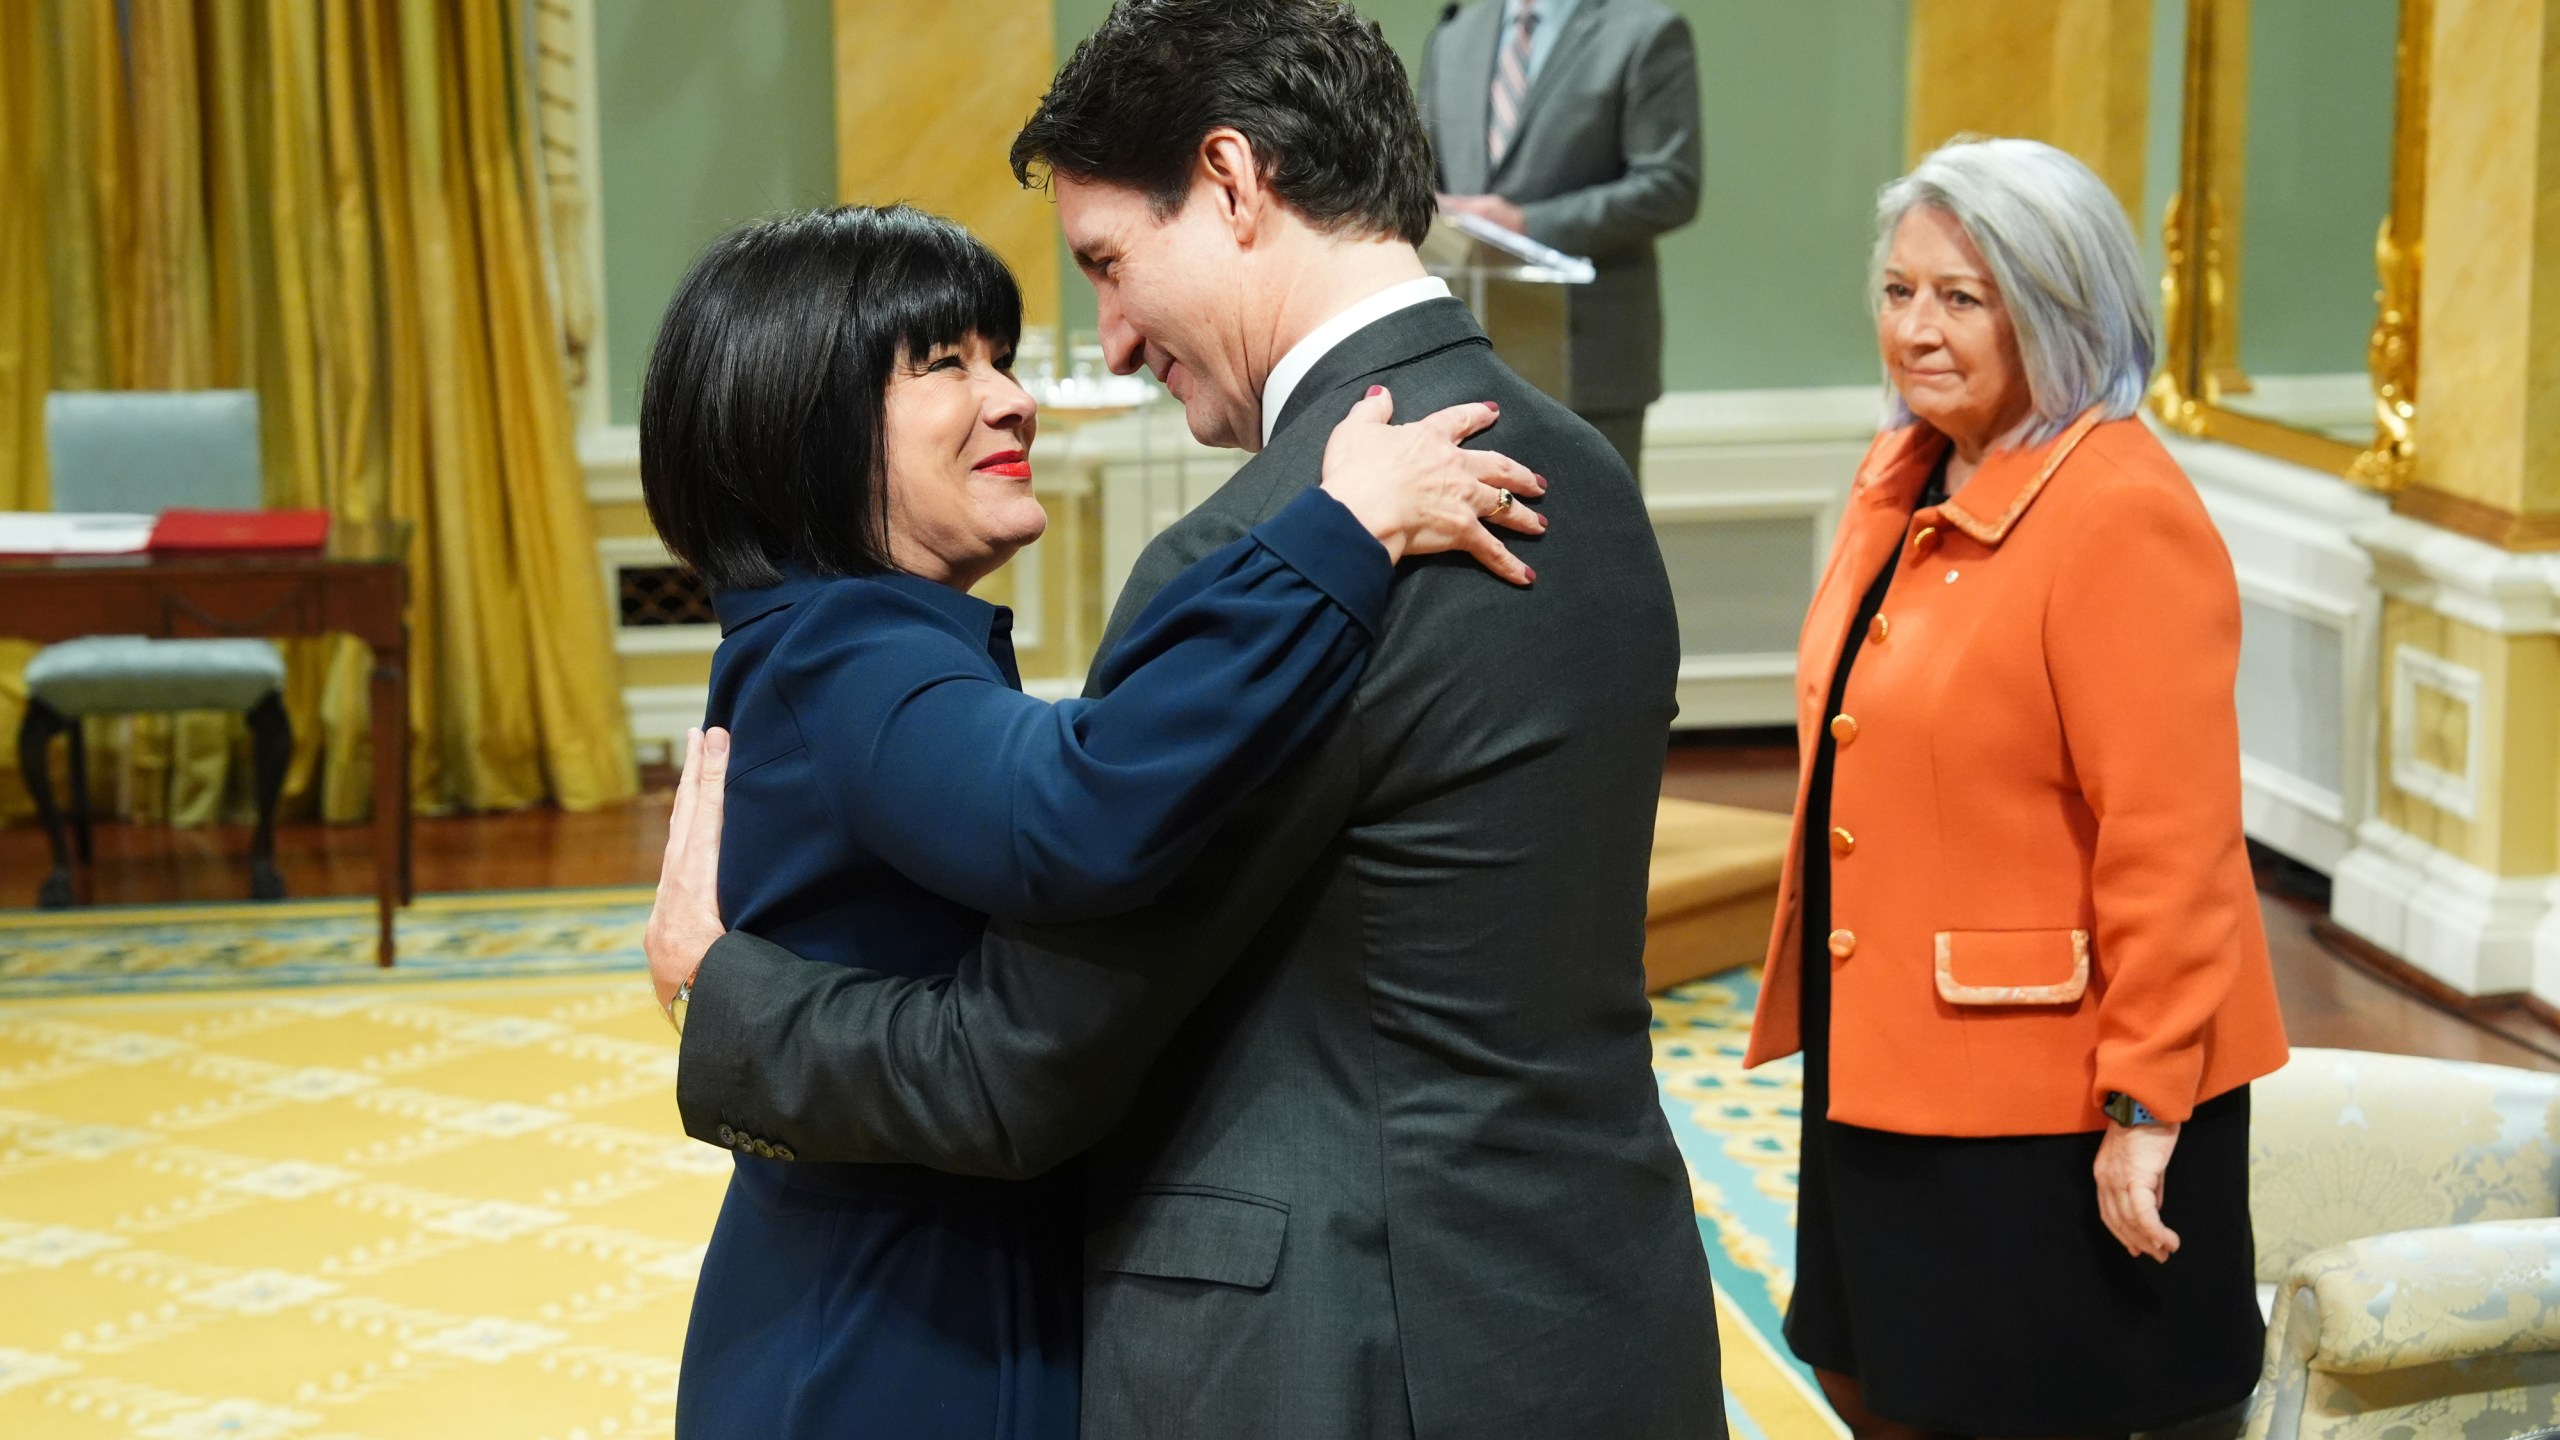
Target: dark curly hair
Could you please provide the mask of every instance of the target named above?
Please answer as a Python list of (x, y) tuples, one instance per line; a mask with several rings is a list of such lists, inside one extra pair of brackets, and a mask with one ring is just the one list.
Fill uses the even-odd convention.
[(1264, 179), (1283, 201), (1320, 228), (1421, 242), (1434, 214), (1436, 165), (1409, 79), (1376, 25), (1339, 0), (1119, 0), (1100, 27), (1070, 57), (1011, 148), (1012, 169), (1025, 186), (1036, 185), (1034, 170), (1134, 189), (1147, 196), (1159, 218), (1178, 211), (1189, 191), (1195, 157), (1209, 130), (1229, 126), (1249, 139)]

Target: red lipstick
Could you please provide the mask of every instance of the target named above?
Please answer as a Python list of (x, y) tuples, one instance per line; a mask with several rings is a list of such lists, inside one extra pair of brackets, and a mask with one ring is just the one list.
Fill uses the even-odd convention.
[(1008, 450), (991, 454), (980, 461), (973, 467), (976, 471), (1003, 478), (1029, 480), (1033, 474), (1026, 454), (1019, 450)]

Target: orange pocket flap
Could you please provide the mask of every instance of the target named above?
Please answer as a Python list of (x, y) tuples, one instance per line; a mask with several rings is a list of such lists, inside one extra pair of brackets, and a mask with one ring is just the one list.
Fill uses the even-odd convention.
[(2090, 938), (2088, 930), (2045, 930), (1937, 932), (1934, 969), (1938, 994), (1952, 1004), (1983, 1006), (2025, 1006), (2074, 1004), (2085, 995), (2090, 971)]

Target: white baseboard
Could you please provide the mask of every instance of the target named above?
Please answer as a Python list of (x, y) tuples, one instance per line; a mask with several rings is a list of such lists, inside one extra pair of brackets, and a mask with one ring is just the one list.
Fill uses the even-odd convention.
[(639, 441), (637, 425), (605, 425), (583, 430), (577, 438), (578, 457), (584, 474), (589, 503), (596, 505), (639, 502), (643, 497), (640, 484)]
[(2508, 878), (2493, 876), (2375, 818), (2358, 827), (2355, 847), (2340, 861), (2333, 877), (2332, 917), (2349, 930), (2466, 995), (2530, 992), (2560, 1002), (2560, 933), (2552, 877)]
[(2535, 995), (2554, 1004), (2560, 1004), (2560, 878), (2554, 878), (2547, 893), (2547, 909), (2534, 934), (2532, 969), (2532, 988)]
[(2244, 754), (2242, 760), (2244, 830), (2249, 838), (2325, 875), (2333, 875), (2354, 844), (2353, 828), (2338, 802), (2338, 798), (2280, 769)]
[(1881, 390), (1873, 385), (1786, 390), (1687, 392), (1664, 396), (1647, 414), (1643, 475), (1645, 496), (1665, 557), (1680, 618), (1682, 656), (1675, 727), (1682, 730), (1794, 724), (1795, 645), (1804, 610), (1826, 562), (1843, 501), (1882, 416)]
[(626, 686), (623, 693), (627, 718), (637, 757), (645, 764), (660, 759), (681, 760), (685, 733), (689, 728), (701, 724), (707, 708), (708, 686)]
[(2244, 822), (2250, 837), (2327, 874), (2355, 847), (2357, 827), (2374, 812), (2377, 778), (2379, 638), (2382, 606), (2371, 557), (2357, 538), (2360, 529), (2389, 514), (2383, 497), (2346, 485), (2335, 477), (2226, 445), (2159, 432), (2165, 446), (2194, 482), (2229, 550), (2243, 601), (2244, 643), (2239, 699), (2243, 737)]

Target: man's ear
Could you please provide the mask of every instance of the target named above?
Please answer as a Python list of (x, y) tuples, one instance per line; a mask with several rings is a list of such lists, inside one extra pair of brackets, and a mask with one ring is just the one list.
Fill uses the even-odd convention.
[(1198, 154), (1197, 181), (1205, 187), (1240, 248), (1250, 248), (1271, 220), (1270, 209), (1277, 201), (1264, 182), (1250, 140), (1232, 127), (1217, 127), (1204, 136)]

